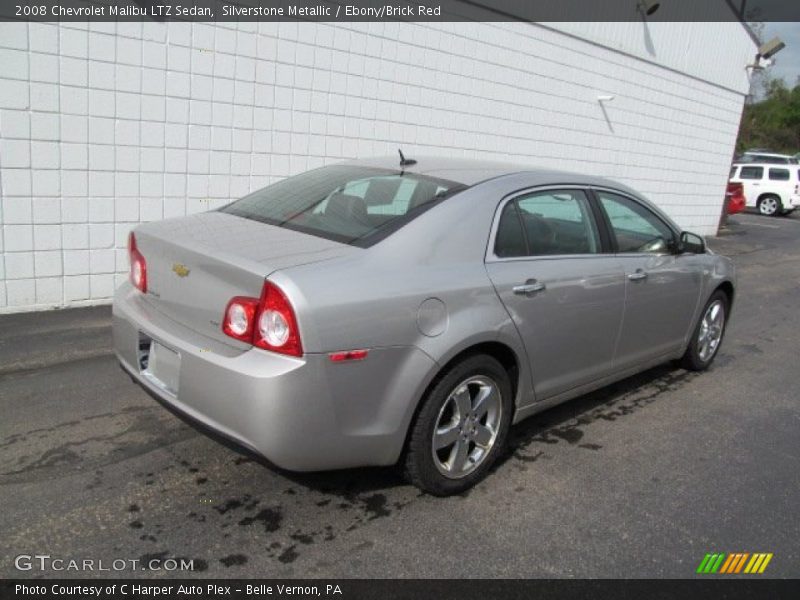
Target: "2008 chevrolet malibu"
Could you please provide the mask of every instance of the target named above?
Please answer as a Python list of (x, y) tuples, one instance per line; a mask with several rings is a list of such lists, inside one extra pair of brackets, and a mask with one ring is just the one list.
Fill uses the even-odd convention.
[(707, 250), (701, 237), (682, 231), (663, 212), (629, 188), (609, 180), (575, 174), (464, 160), (385, 158), (327, 166), (282, 180), (215, 211), (140, 225), (129, 235), (130, 279), (116, 293), (113, 309), (114, 345), (122, 366), (136, 381), (163, 402), (286, 469), (302, 471), (399, 464), (410, 482), (435, 495), (458, 493), (479, 481), (502, 452), (511, 425), (548, 407), (666, 361), (679, 360), (686, 369), (705, 370), (718, 352), (734, 297), (734, 268), (730, 261)]

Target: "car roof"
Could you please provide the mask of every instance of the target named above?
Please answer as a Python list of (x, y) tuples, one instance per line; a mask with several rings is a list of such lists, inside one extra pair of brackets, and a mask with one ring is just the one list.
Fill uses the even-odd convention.
[[(412, 158), (416, 160), (415, 164), (402, 167), (403, 171), (455, 182), (470, 187), (488, 180), (510, 175), (525, 174), (529, 176), (528, 185), (573, 184), (613, 188), (639, 195), (633, 190), (615, 181), (599, 177), (573, 172), (534, 167), (513, 163), (461, 158), (450, 158), (431, 156), (408, 156), (407, 160)], [(352, 160), (343, 164), (396, 170), (401, 170), (399, 156), (386, 156), (373, 158)]]
[(789, 168), (793, 167), (795, 168), (800, 167), (800, 164), (796, 163), (783, 163), (761, 162), (756, 161), (750, 162), (744, 161), (746, 162), (734, 162), (731, 167), (737, 167), (741, 166), (746, 167), (754, 167), (785, 168)]

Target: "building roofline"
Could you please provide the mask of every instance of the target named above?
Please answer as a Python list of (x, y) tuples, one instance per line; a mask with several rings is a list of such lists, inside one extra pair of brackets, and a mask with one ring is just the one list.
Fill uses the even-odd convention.
[(762, 42), (745, 19), (744, 12), (746, 6), (747, 0), (738, 0), (741, 4), (738, 10), (734, 4), (734, 0), (725, 0), (725, 1), (737, 18), (737, 19), (744, 28), (747, 33), (756, 46), (760, 46)]

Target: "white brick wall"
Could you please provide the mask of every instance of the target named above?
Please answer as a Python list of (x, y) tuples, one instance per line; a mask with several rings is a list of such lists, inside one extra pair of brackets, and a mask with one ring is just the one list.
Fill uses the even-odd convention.
[[(713, 23), (715, 51), (679, 71), (671, 38), (700, 47), (679, 24), (658, 24), (645, 53), (641, 31), (631, 26), (603, 29), (587, 25), (584, 41), (573, 23), (567, 36), (555, 27), (518, 23), (320, 24), (226, 23), (144, 23), (0, 24), (0, 312), (107, 301), (127, 270), (126, 235), (136, 223), (211, 209), (279, 178), (343, 158), (392, 153), (401, 145), (408, 155), (437, 154), (502, 159), (605, 175), (631, 184), (660, 204), (684, 226), (706, 234), (715, 231), (747, 82), (739, 74), (704, 81), (702, 73), (739, 70), (752, 45), (739, 24)], [(604, 116), (596, 95), (614, 94)]]

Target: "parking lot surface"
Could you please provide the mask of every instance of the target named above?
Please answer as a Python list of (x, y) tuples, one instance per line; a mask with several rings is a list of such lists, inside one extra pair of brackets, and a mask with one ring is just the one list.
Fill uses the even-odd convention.
[[(120, 370), (111, 351), (110, 308), (104, 307), (0, 317), (0, 530), (4, 532), (0, 576), (30, 576), (377, 577), (692, 577), (706, 552), (774, 552), (765, 576), (800, 576), (800, 409), (798, 377), (800, 326), (800, 215), (769, 219), (745, 213), (731, 218), (726, 234), (710, 240), (712, 250), (735, 258), (739, 280), (732, 320), (713, 369), (696, 375), (667, 364), (547, 411), (514, 427), (511, 450), (488, 479), (466, 495), (445, 499), (427, 496), (400, 480), (392, 469), (370, 469), (314, 474), (281, 473), (249, 455), (200, 434), (154, 401)], [(129, 571), (115, 572), (17, 571), (13, 560), (20, 554), (44, 554), (66, 559), (115, 559), (182, 558), (194, 560), (193, 573)]]

